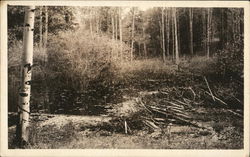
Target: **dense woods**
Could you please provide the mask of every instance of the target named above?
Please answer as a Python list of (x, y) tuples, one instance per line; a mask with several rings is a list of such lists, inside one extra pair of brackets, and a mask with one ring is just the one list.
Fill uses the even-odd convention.
[[(123, 113), (116, 115), (122, 122), (122, 126), (126, 134), (141, 127), (140, 119), (144, 125), (154, 129), (177, 122), (176, 124), (187, 124), (195, 127), (209, 129), (194, 122), (196, 120), (194, 114), (188, 112), (198, 107), (208, 107), (207, 111), (218, 108), (225, 109), (242, 121), (244, 105), (243, 98), (243, 82), (244, 76), (243, 72), (244, 38), (244, 10), (240, 8), (184, 8), (152, 7), (148, 8), (140, 7), (82, 7), (60, 6), (36, 6), (34, 18), (34, 43), (32, 49), (34, 53), (32, 68), (32, 85), (30, 108), (31, 113), (48, 114), (93, 115), (107, 114), (106, 110), (110, 108), (119, 110), (117, 106), (128, 99), (133, 100), (136, 96), (136, 103), (142, 104), (151, 114), (138, 108), (138, 112), (124, 116)], [(25, 7), (17, 6), (8, 6), (8, 112), (18, 112), (18, 97), (18, 87), (24, 82), (19, 78), (23, 65), (21, 57), (25, 46), (25, 11)], [(111, 128), (119, 128), (120, 122), (113, 120)], [(141, 93), (155, 90), (159, 93), (150, 95)], [(163, 111), (162, 107), (167, 104), (173, 109)], [(241, 134), (243, 124), (235, 124), (240, 130)], [(228, 147), (242, 147), (241, 142), (234, 145)], [(242, 137), (237, 136), (238, 140), (242, 142)], [(171, 115), (167, 118), (161, 115)], [(211, 148), (217, 147), (211, 144)], [(139, 107), (135, 105), (134, 110)]]

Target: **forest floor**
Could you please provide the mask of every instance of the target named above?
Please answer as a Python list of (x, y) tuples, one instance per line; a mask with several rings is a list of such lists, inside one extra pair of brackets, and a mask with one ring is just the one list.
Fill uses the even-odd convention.
[[(144, 70), (152, 72), (151, 75), (147, 73), (148, 78), (142, 69), (137, 69), (136, 72), (127, 73), (125, 78), (121, 78), (122, 86), (118, 89), (123, 101), (106, 106), (106, 114), (102, 114), (93, 116), (81, 115), (43, 114), (31, 114), (32, 124), (30, 130), (30, 143), (26, 148), (35, 149), (66, 149), (64, 148), (79, 149), (91, 148), (100, 149), (243, 149), (243, 119), (238, 113), (243, 112), (242, 109), (224, 107), (213, 101), (213, 97), (208, 95), (201, 97), (201, 92), (197, 86), (202, 81), (197, 79), (187, 80), (188, 75), (172, 67), (170, 72), (163, 69), (155, 70), (153, 66), (154, 71), (145, 68)], [(151, 114), (150, 111), (146, 113), (147, 108), (151, 106), (158, 105), (161, 101), (166, 99), (170, 101), (173, 97), (186, 103), (193, 95), (185, 91), (184, 87), (191, 87), (194, 92), (199, 98), (195, 98), (195, 101), (189, 100), (191, 107), (187, 114), (192, 117), (192, 120), (205, 127), (204, 128), (191, 125), (187, 123), (173, 122), (166, 118), (163, 123), (157, 123), (157, 125), (150, 123), (147, 126), (144, 118)], [(15, 133), (15, 126), (9, 126), (9, 148), (15, 148), (13, 141)], [(157, 119), (162, 119), (162, 115), (155, 113), (153, 118)], [(181, 91), (181, 96), (175, 96)], [(193, 84), (196, 80), (197, 84)], [(207, 87), (205, 83), (204, 87)]]

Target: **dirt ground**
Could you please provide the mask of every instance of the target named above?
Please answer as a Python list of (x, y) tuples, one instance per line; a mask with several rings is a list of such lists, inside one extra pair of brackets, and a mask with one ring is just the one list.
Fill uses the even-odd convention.
[[(225, 110), (226, 109), (198, 107), (195, 110), (195, 118), (200, 121), (202, 125), (212, 129), (210, 130), (203, 129), (187, 125), (183, 125), (174, 124), (163, 126), (159, 129), (155, 130), (145, 127), (145, 126), (139, 129), (129, 129), (134, 127), (132, 127), (129, 120), (127, 121), (128, 127), (128, 132), (126, 135), (124, 128), (124, 122), (121, 118), (117, 121), (117, 116), (123, 115), (124, 116), (132, 112), (136, 112), (136, 99), (132, 99), (117, 105), (109, 111), (109, 115), (91, 116), (58, 115), (46, 114), (32, 114), (32, 120), (34, 124), (31, 128), (30, 144), (27, 148), (38, 149), (63, 149), (67, 148), (76, 149), (84, 149), (88, 148), (101, 149), (239, 149), (243, 148), (243, 134), (242, 119), (236, 117)], [(15, 131), (15, 126), (9, 127), (9, 141), (13, 140)], [(9, 147), (14, 149), (14, 143), (9, 142)], [(149, 94), (153, 94), (155, 92), (148, 92)]]

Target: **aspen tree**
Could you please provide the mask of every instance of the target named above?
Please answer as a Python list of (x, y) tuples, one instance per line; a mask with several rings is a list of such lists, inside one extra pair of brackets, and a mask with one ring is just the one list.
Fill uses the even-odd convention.
[(42, 47), (43, 43), (43, 34), (42, 27), (43, 29), (42, 15), (42, 7), (43, 9), (42, 5), (39, 9), (40, 9), (39, 12), (39, 48), (42, 49), (43, 45)]
[(206, 20), (206, 10), (202, 10), (202, 21), (203, 25), (202, 23), (203, 27), (203, 41), (204, 53), (208, 52), (207, 51), (207, 29), (206, 25), (207, 27)]
[(170, 52), (169, 54), (169, 49), (170, 39), (169, 41), (170, 33), (170, 26), (169, 21), (168, 8), (166, 8), (166, 34), (167, 48), (167, 56), (169, 56)]
[[(112, 31), (112, 41), (116, 40), (115, 39), (115, 31), (114, 18), (114, 11), (112, 11), (111, 13), (111, 17)], [(113, 58), (114, 46), (113, 44), (112, 49), (112, 51), (110, 57), (111, 58)], [(114, 45), (114, 42), (113, 43)]]
[(115, 31), (114, 18), (113, 11), (111, 15), (112, 31), (112, 40), (116, 39), (115, 38)]
[(120, 56), (122, 60), (122, 53), (123, 49), (122, 44), (122, 20), (121, 13), (121, 9), (119, 6), (119, 24), (120, 38)]
[(175, 58), (175, 38), (174, 23), (174, 10), (172, 7), (171, 12), (172, 17), (171, 20), (172, 18), (171, 22), (172, 20), (171, 26), (172, 24), (172, 59), (174, 62)]
[(119, 39), (118, 38), (118, 18), (117, 13), (116, 11), (115, 18), (115, 40)]
[(161, 25), (162, 23), (161, 29), (162, 27), (162, 48), (163, 52), (162, 50), (163, 55), (162, 53), (163, 57), (163, 62), (165, 63), (166, 62), (165, 49), (165, 33), (164, 28), (165, 30), (164, 21), (164, 8), (162, 8), (162, 14), (161, 15), (162, 17), (161, 21), (162, 19)]
[(209, 8), (207, 10), (207, 58), (211, 57), (210, 56), (210, 52), (211, 42), (211, 37), (212, 25), (211, 27), (212, 23), (211, 25), (212, 21), (211, 22), (212, 18), (212, 10), (213, 9)]
[(45, 6), (45, 25), (44, 38), (44, 47), (45, 51), (47, 48), (47, 44), (48, 30), (48, 8), (49, 7)]
[(179, 55), (178, 40), (178, 36), (177, 32), (178, 34), (177, 25), (177, 21), (176, 12), (176, 8), (174, 8), (173, 11), (174, 25), (174, 29), (175, 33), (174, 31), (175, 37), (175, 51), (176, 59), (175, 57), (176, 61), (176, 64), (179, 65)]
[(135, 10), (133, 7), (132, 12), (132, 36), (131, 47), (130, 58), (131, 62), (133, 60), (133, 56), (134, 42), (134, 33), (135, 29), (134, 31), (135, 23)]
[(189, 22), (190, 36), (190, 54), (193, 55), (193, 11), (191, 7), (189, 10)]
[(90, 8), (90, 16), (89, 20), (90, 28), (91, 38), (93, 38), (93, 30), (92, 17), (92, 8)]
[(19, 97), (18, 112), (19, 120), (17, 126), (16, 135), (18, 143), (19, 141), (19, 146), (21, 147), (28, 143), (29, 133), (28, 129), (29, 125), (30, 105), (31, 85), (31, 72), (33, 61), (33, 40), (34, 26), (35, 6), (27, 6), (25, 12), (24, 29), (23, 38), (23, 42), (24, 46), (22, 58), (21, 73), (21, 85), (19, 93)]
[(143, 41), (144, 39), (143, 43), (144, 49), (144, 55), (146, 59), (147, 57), (147, 52), (146, 41), (145, 37), (146, 39), (145, 34), (145, 28), (144, 24), (142, 24), (143, 36)]

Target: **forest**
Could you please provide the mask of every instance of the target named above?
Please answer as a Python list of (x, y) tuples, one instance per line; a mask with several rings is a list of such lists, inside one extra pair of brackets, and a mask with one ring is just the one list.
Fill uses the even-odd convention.
[[(15, 6), (9, 5), (7, 14), (8, 22), (8, 140), (9, 148), (48, 149), (60, 149), (64, 148), (79, 149), (91, 148), (168, 149), (243, 149), (244, 77), (244, 8), (196, 8), (150, 7), (136, 6), (132, 7), (90, 6), (81, 7), (71, 6), (36, 6), (32, 9), (24, 6)], [(31, 100), (24, 98), (22, 91), (25, 87)], [(27, 75), (20, 74), (26, 69)], [(32, 67), (32, 78), (29, 72)], [(31, 63), (24, 64), (26, 60)]]

